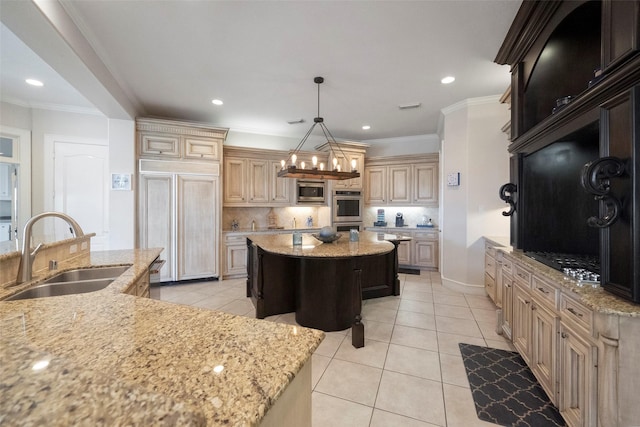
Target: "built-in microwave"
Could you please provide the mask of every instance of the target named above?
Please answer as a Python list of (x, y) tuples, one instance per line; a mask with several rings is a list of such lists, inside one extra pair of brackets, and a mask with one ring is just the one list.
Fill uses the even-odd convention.
[(333, 196), (333, 223), (357, 222), (361, 222), (363, 214), (363, 200), (361, 192), (357, 191), (335, 190)]
[(296, 180), (296, 200), (297, 204), (325, 204), (326, 185), (324, 181)]

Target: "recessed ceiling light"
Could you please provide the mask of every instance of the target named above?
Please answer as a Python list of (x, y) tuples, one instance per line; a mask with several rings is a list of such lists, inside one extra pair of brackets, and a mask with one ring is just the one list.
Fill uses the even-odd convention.
[(218, 99), (213, 99), (212, 102), (215, 105), (223, 105), (223, 101)]
[(30, 78), (25, 80), (26, 83), (33, 86), (41, 87), (44, 85), (43, 82), (40, 81), (35, 79), (30, 79)]
[(364, 130), (368, 130), (372, 127), (369, 125), (363, 125), (362, 128)]
[(447, 76), (443, 78), (442, 77), (441, 82), (443, 84), (449, 84), (455, 81), (455, 77), (451, 76)]

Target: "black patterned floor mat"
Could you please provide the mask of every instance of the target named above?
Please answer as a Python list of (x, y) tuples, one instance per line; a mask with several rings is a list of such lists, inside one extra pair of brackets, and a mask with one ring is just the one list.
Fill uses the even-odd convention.
[(516, 427), (565, 426), (566, 424), (555, 406), (551, 403), (546, 394), (524, 361), (517, 352), (508, 351), (460, 343), (459, 345), (467, 375), (469, 380), (478, 418), (482, 420), (505, 426)]

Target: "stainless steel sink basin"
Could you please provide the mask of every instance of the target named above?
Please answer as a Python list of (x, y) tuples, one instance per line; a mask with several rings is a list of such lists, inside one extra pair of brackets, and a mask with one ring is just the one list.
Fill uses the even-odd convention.
[(103, 289), (116, 279), (112, 278), (108, 278), (106, 279), (98, 279), (81, 281), (54, 283), (42, 284), (22, 291), (6, 299), (7, 301), (29, 299), (56, 296), (84, 293), (97, 291)]
[(44, 281), (44, 284), (52, 283), (71, 282), (99, 279), (114, 278), (119, 276), (129, 269), (130, 265), (126, 265), (124, 266), (119, 266), (99, 267), (83, 269), (79, 269), (63, 272)]
[(66, 295), (92, 292), (100, 290), (105, 288), (119, 276), (129, 269), (130, 265), (118, 266), (100, 267), (72, 270), (63, 272), (46, 280), (42, 283), (24, 290), (6, 299), (8, 301)]

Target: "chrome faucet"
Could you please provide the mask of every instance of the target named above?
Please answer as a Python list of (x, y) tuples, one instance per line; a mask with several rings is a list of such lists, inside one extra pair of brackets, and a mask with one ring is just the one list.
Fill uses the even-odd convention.
[(32, 235), (32, 227), (40, 219), (48, 217), (55, 217), (63, 219), (68, 223), (71, 232), (76, 237), (84, 236), (84, 233), (79, 224), (72, 217), (60, 212), (44, 212), (33, 217), (27, 221), (24, 228), (22, 246), (22, 253), (17, 276), (16, 285), (22, 283), (27, 282), (32, 280), (32, 266), (36, 255), (42, 247), (44, 243), (40, 243), (31, 253), (30, 243)]

